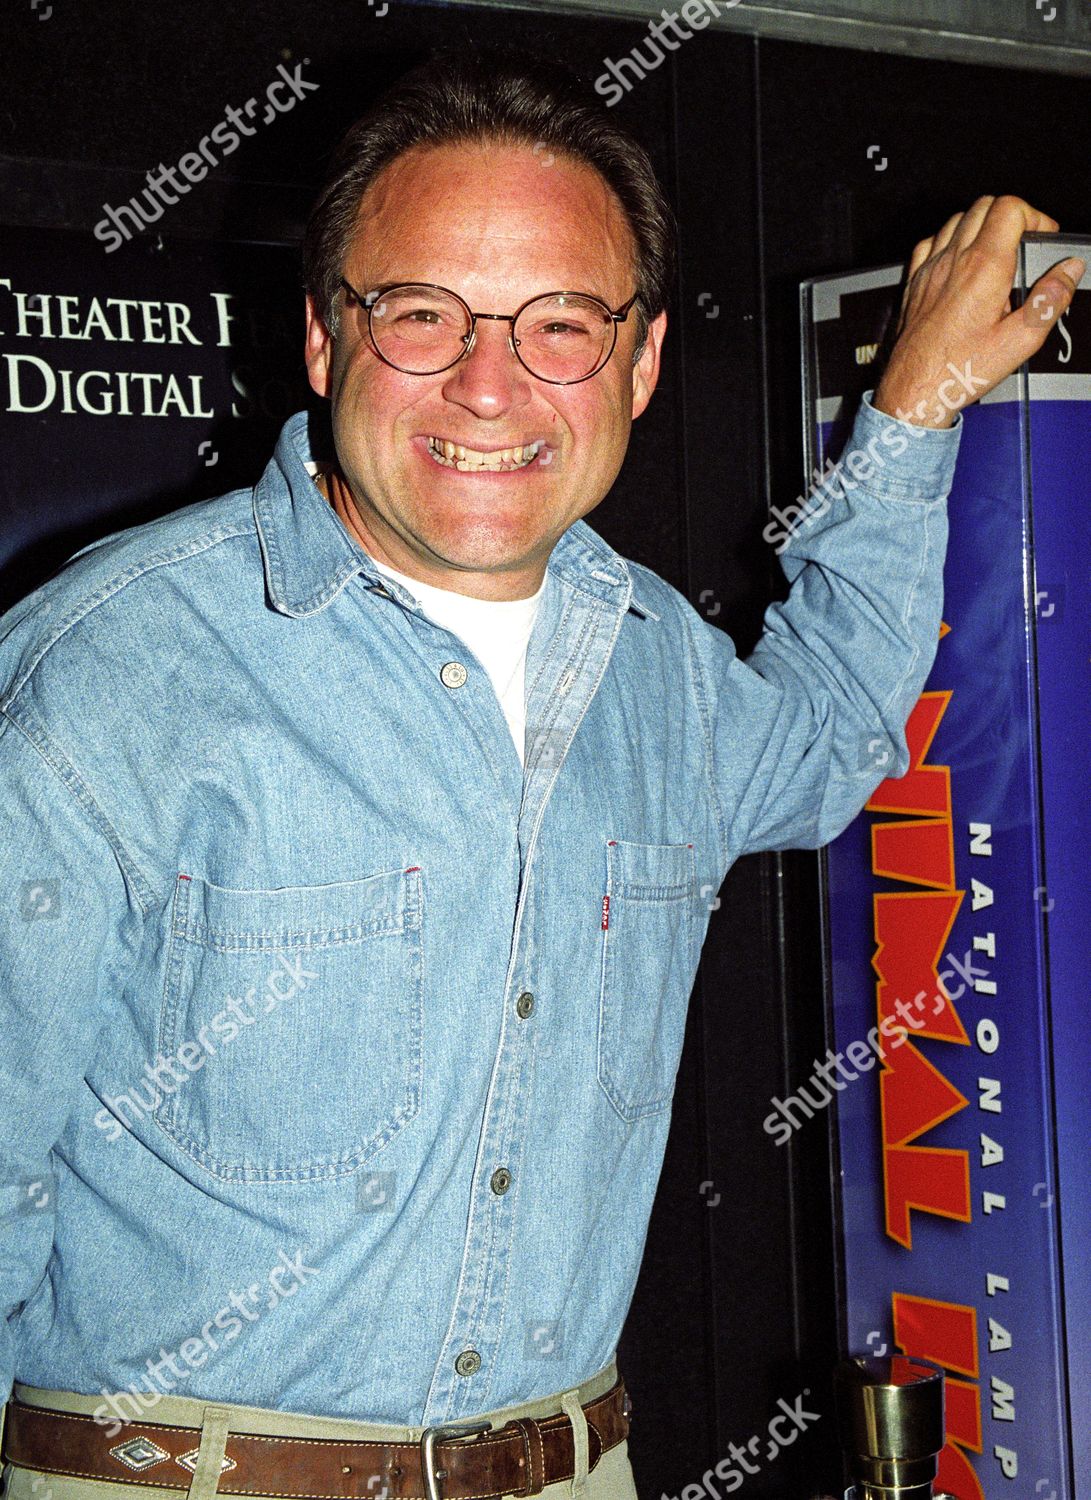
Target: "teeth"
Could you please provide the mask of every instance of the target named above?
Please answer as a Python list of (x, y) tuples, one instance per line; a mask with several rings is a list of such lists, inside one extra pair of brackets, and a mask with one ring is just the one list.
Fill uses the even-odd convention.
[(439, 462), (454, 466), (461, 472), (484, 471), (499, 472), (504, 465), (510, 467), (525, 467), (535, 459), (542, 446), (541, 439), (531, 444), (486, 453), (434, 437), (428, 437), (429, 449)]

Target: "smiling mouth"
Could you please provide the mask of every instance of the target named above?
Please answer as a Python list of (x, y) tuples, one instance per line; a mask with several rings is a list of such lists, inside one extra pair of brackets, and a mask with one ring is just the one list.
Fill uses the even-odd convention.
[(428, 451), (433, 460), (445, 467), (453, 468), (461, 472), (513, 472), (527, 467), (535, 461), (544, 445), (541, 439), (530, 444), (486, 452), (479, 451), (451, 441), (429, 436), (427, 441)]

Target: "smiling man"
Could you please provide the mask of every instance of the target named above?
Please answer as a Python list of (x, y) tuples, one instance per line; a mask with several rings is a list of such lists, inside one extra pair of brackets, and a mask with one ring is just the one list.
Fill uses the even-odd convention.
[(949, 491), (962, 421), (937, 395), (954, 365), (986, 391), (1038, 348), (1076, 284), (1063, 266), (1044, 279), (1049, 321), (1028, 322), (1007, 301), (1020, 234), (1059, 226), (1017, 198), (983, 197), (914, 249), (894, 353), (857, 415), (844, 491), (795, 522), (781, 558), (792, 587), (747, 661), (664, 580), (611, 549), (583, 519), (608, 493), (658, 377), (674, 251), (671, 214), (644, 152), (574, 86), (549, 70), (473, 55), (437, 62), (397, 85), (345, 139), (306, 233), (307, 366), (332, 422), (292, 416), (258, 484), (92, 544), (0, 622), (0, 921), (4, 1223), (0, 1389), (15, 1381), (3, 1439), (9, 1495), (32, 1500), (45, 1482), (73, 1500), (216, 1495), (634, 1498), (626, 1395), (616, 1360), (663, 1158), (687, 1009), (714, 891), (743, 852), (823, 844), (848, 824), (891, 763), (907, 768), (904, 726), (936, 649)]
[[(409, 148), (380, 173), (363, 194), (340, 278), (335, 339), (329, 328), (330, 307), (308, 302), (307, 351), (312, 385), (332, 402), (334, 435), (351, 529), (372, 556), (425, 582), (487, 600), (517, 600), (537, 591), (558, 538), (606, 495), (623, 461), (632, 418), (643, 412), (655, 386), (666, 317), (658, 312), (635, 365), (641, 268), (623, 208), (603, 176), (583, 161), (543, 154), (528, 143), (473, 140)], [(313, 229), (311, 270), (326, 247)], [(367, 289), (384, 288), (370, 303)]]

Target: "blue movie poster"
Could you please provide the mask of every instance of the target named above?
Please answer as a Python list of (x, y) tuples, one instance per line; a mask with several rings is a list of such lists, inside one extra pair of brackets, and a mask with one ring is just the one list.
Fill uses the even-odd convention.
[[(1091, 1149), (1091, 1045), (1077, 1013), (1091, 972), (1091, 907), (1082, 870), (1091, 829), (1088, 741), (1091, 701), (1091, 275), (1032, 362), (963, 412), (964, 427), (952, 493), (943, 621), (934, 667), (907, 724), (911, 769), (879, 786), (864, 812), (826, 852), (827, 980), (831, 1048), (860, 1072), (837, 1091), (835, 1124), (845, 1341), (851, 1353), (902, 1351), (933, 1359), (946, 1369), (946, 1441), (937, 1484), (960, 1499), (1086, 1500), (1091, 1494), (1091, 1308), (1088, 1268), (1091, 1198), (1083, 1159)], [(873, 367), (899, 304), (902, 267), (889, 267), (803, 285), (808, 463), (812, 476), (839, 459), (861, 392), (877, 383)], [(1056, 236), (1028, 235), (1023, 240), (1012, 305), (1051, 264), (1088, 247)]]

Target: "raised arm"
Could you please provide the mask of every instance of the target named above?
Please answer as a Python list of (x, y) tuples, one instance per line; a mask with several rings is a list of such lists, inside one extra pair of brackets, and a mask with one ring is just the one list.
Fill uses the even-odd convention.
[(1012, 311), (1010, 297), (1020, 238), (1025, 231), (1056, 231), (1058, 224), (1015, 197), (980, 199), (914, 250), (892, 353), (877, 390), (865, 394), (841, 463), (781, 532), (778, 549), (791, 593), (766, 611), (763, 636), (744, 663), (723, 631), (693, 617), (697, 688), (709, 708), (713, 781), (725, 829), (728, 863), (749, 850), (822, 846), (852, 821), (878, 783), (909, 768), (904, 725), (931, 666), (938, 642), (947, 529), (946, 506), (961, 434), (959, 407), (980, 398), (1034, 353), (1068, 305), (1084, 268), (1078, 258), (1062, 262), (1038, 280), (1022, 308)]

